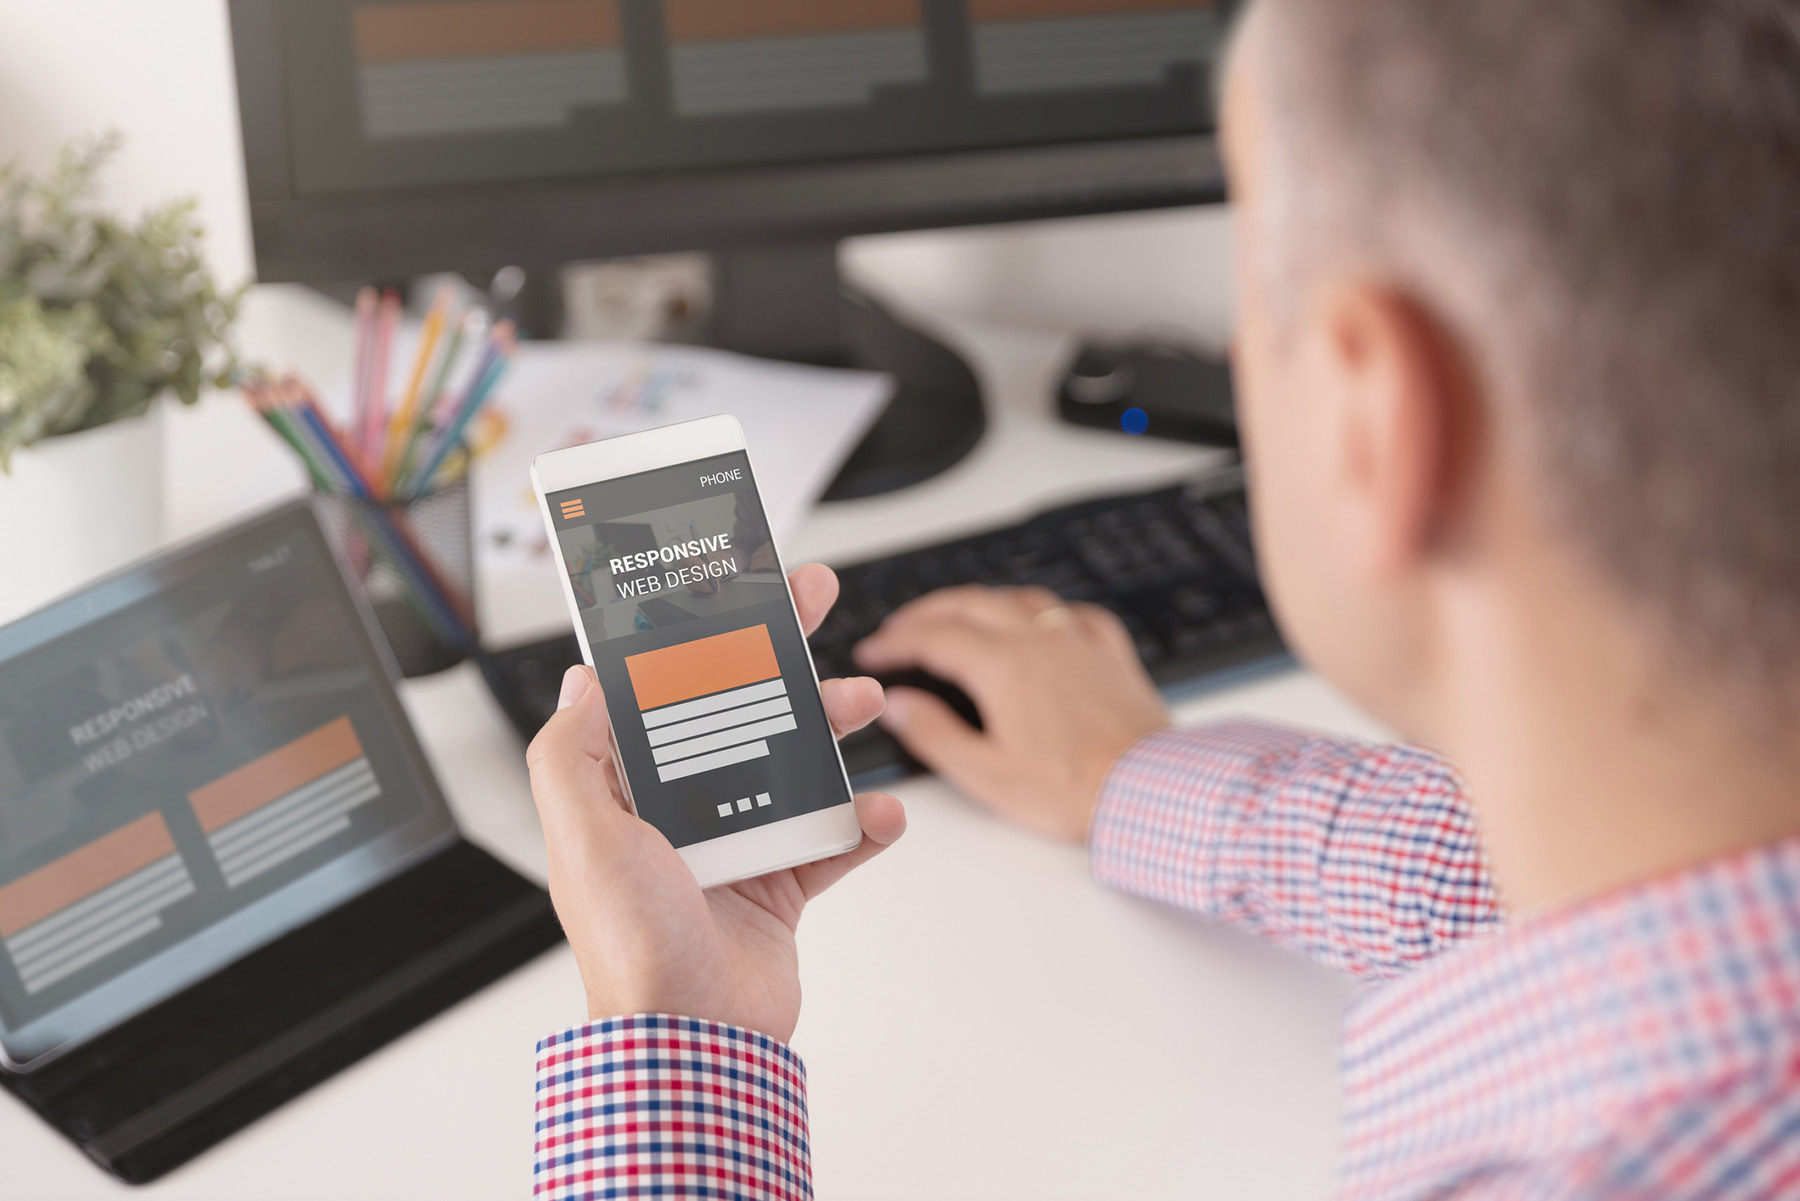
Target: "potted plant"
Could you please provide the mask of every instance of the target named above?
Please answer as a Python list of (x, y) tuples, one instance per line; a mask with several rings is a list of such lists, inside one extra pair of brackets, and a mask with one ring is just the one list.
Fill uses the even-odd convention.
[(192, 200), (167, 202), (145, 213), (134, 227), (99, 210), (94, 200), (96, 174), (119, 144), (115, 134), (66, 146), (42, 177), (29, 176), (15, 163), (0, 168), (0, 620), (8, 620), (45, 600), (155, 548), (161, 539), (164, 452), (153, 405), (166, 392), (191, 405), (206, 384), (222, 384), (234, 365), (226, 340), (242, 291), (221, 294), (205, 264)]

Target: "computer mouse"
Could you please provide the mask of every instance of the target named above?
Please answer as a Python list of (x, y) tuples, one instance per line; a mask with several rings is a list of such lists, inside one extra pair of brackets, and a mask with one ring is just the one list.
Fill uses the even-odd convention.
[(985, 728), (979, 710), (971, 698), (959, 686), (916, 668), (874, 676), (884, 689), (891, 687), (911, 687), (933, 694), (950, 706), (956, 713), (976, 729)]
[(1116, 344), (1093, 342), (1081, 345), (1066, 371), (1057, 392), (1059, 414), (1070, 423), (1228, 448), (1238, 447), (1231, 371), (1227, 362), (1178, 345), (1155, 343)]

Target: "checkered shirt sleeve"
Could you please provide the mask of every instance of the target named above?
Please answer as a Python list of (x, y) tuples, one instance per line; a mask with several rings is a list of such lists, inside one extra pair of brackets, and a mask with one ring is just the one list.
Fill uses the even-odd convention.
[(1460, 780), (1445, 759), (1416, 747), (1373, 745), (1246, 720), (1204, 727), (1163, 731), (1136, 744), (1113, 766), (1090, 828), (1091, 865), (1104, 885), (1215, 919), (1247, 926), (1282, 944), (1363, 978), (1390, 978), (1499, 923), (1501, 910)]
[(1337, 1201), (1599, 1201), (1793, 1201), (1800, 1196), (1800, 837), (1796, 835), (1511, 922), (1504, 935), (1473, 941), (1396, 980), (1362, 991), (1347, 1014), (1342, 1060), (1344, 1101)]
[(804, 1064), (789, 1046), (747, 1029), (678, 1016), (647, 1014), (598, 1021), (545, 1039), (538, 1048), (534, 1196), (559, 1201), (594, 1198), (754, 1199), (761, 1201), (798, 1201), (812, 1197)]

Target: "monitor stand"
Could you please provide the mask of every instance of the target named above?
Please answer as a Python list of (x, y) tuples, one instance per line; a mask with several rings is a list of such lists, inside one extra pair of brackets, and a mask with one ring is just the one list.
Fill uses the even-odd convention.
[(872, 299), (848, 286), (839, 276), (836, 242), (820, 241), (741, 248), (715, 253), (713, 306), (706, 341), (723, 349), (811, 364), (882, 371), (895, 377), (896, 389), (891, 402), (826, 491), (824, 500), (843, 500), (889, 492), (926, 480), (960, 461), (977, 443), (987, 425), (979, 385), (969, 365), (951, 348), (896, 319)]
[[(850, 367), (889, 373), (897, 383), (891, 402), (824, 493), (824, 500), (844, 500), (890, 492), (929, 479), (960, 461), (977, 444), (987, 424), (979, 385), (970, 366), (947, 345), (899, 321), (874, 300), (847, 285), (838, 272), (836, 240), (819, 240), (729, 249), (713, 252), (713, 308), (699, 340), (709, 345), (750, 355), (834, 367)], [(559, 274), (552, 268), (528, 270), (522, 290), (497, 303), (497, 310), (538, 336), (554, 337), (562, 319)], [(355, 283), (311, 285), (347, 306), (354, 302)]]

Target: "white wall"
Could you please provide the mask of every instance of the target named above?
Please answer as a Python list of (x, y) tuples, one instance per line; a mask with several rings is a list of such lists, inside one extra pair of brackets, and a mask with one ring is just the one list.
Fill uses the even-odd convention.
[[(108, 198), (130, 212), (163, 197), (189, 193), (200, 198), (215, 270), (227, 285), (249, 276), (252, 266), (225, 0), (0, 0), (0, 160), (21, 156), (29, 165), (41, 164), (59, 143), (76, 134), (112, 127), (125, 132), (126, 146), (106, 181)], [(1229, 315), (1225, 251), (1229, 220), (1222, 210), (1179, 210), (1023, 226), (900, 235), (862, 240), (850, 248), (846, 264), (855, 275), (904, 300), (906, 306), (1044, 327), (1125, 331), (1162, 325), (1178, 327), (1216, 345), (1226, 337)]]
[(130, 214), (160, 200), (179, 195), (198, 196), (215, 270), (227, 286), (249, 276), (252, 266), (227, 19), (224, 0), (0, 0), (0, 160), (22, 158), (29, 167), (41, 166), (61, 143), (74, 136), (116, 127), (126, 135), (125, 145), (104, 180), (107, 199)]
[(879, 291), (901, 293), (907, 306), (1044, 329), (1127, 334), (1181, 333), (1218, 350), (1229, 336), (1231, 317), (1228, 266), (1229, 211), (1222, 207), (1121, 214), (1016, 225), (890, 235), (857, 240), (847, 250), (844, 263), (852, 278), (869, 280)]

